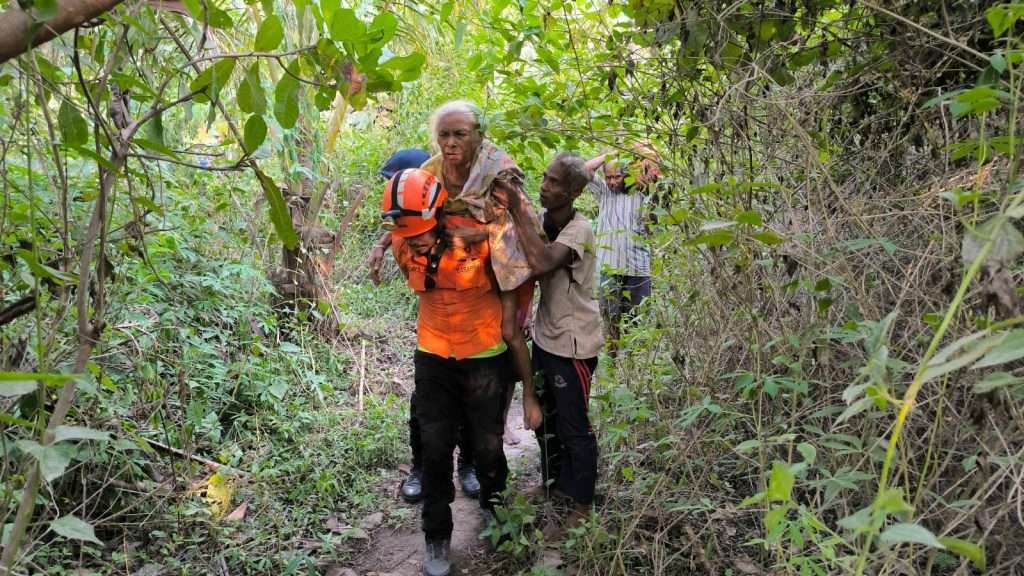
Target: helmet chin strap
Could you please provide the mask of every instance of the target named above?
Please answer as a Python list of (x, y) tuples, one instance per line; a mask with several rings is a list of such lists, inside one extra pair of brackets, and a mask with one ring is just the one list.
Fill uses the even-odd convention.
[(444, 229), (445, 221), (443, 208), (438, 207), (436, 214), (437, 224), (434, 229), (437, 231), (437, 239), (428, 256), (428, 263), (426, 268), (426, 272), (432, 275), (437, 273), (441, 258), (448, 247), (448, 239)]

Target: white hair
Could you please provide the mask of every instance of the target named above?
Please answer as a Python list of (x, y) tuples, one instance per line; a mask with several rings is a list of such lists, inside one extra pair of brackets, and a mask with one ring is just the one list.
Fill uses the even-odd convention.
[(434, 111), (430, 118), (430, 131), (431, 137), (435, 144), (437, 143), (437, 129), (439, 120), (444, 116), (455, 113), (460, 114), (467, 114), (472, 116), (475, 127), (482, 138), (484, 133), (483, 116), (481, 109), (473, 103), (465, 100), (452, 100), (443, 104)]

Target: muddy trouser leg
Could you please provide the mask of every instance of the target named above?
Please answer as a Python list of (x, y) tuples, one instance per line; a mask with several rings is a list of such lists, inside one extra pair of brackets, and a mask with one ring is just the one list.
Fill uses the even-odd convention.
[(544, 486), (548, 488), (555, 488), (554, 483), (558, 481), (562, 455), (562, 443), (556, 433), (558, 417), (554, 395), (548, 392), (547, 387), (544, 383), (547, 379), (544, 367), (545, 353), (534, 342), (531, 353), (533, 372), (543, 380), (536, 391), (543, 415), (543, 422), (535, 431), (540, 451), (540, 467)]
[(419, 424), (416, 414), (416, 394), (414, 390), (410, 397), (409, 416), (408, 424), (409, 428), (409, 443), (412, 459), (412, 468), (415, 470), (421, 470), (422, 466), (422, 443)]
[(553, 425), (548, 425), (548, 432), (556, 436), (560, 449), (557, 482), (559, 489), (580, 504), (592, 504), (597, 474), (597, 443), (587, 415), (591, 377), (597, 365), (597, 358), (581, 359), (566, 358), (550, 354), (535, 344), (533, 354), (544, 375), (544, 396), (551, 398), (555, 412)]
[(414, 355), (417, 413), (422, 443), (423, 496), (422, 527), (427, 540), (450, 539), (453, 527), (450, 504), (454, 499), (454, 487), (452, 482), (453, 464), (453, 453), (461, 409), (459, 383), (460, 375), (455, 361), (417, 350)]
[(507, 380), (507, 360), (504, 354), (496, 357), (480, 359), (468, 359), (460, 361), (463, 407), (470, 426), (475, 467), (481, 487), (479, 499), (482, 508), (491, 509), (506, 486), (508, 469), (503, 447), (504, 414)]

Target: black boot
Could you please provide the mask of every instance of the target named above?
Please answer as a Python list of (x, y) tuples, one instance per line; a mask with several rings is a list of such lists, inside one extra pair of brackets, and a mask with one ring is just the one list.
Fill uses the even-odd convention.
[(422, 470), (414, 468), (404, 482), (401, 489), (402, 496), (405, 501), (411, 504), (419, 503), (422, 499)]
[(443, 540), (426, 541), (426, 551), (422, 570), (423, 576), (448, 576), (451, 572), (451, 564), (449, 559), (450, 549), (450, 540), (447, 539)]
[(477, 477), (474, 467), (469, 466), (462, 468), (460, 468), (458, 473), (462, 491), (467, 497), (476, 498), (480, 495), (481, 486)]

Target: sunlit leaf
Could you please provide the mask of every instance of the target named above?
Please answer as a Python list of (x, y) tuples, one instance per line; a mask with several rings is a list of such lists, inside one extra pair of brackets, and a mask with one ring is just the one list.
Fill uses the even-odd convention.
[(778, 461), (773, 462), (769, 478), (767, 493), (767, 500), (778, 502), (790, 502), (792, 497), (792, 490), (794, 485), (795, 479), (794, 475), (788, 464)]
[(284, 30), (280, 19), (275, 15), (270, 15), (261, 23), (254, 42), (254, 50), (262, 52), (267, 52), (275, 50), (281, 43), (284, 37)]
[(330, 24), (330, 35), (332, 39), (339, 42), (356, 40), (362, 38), (366, 33), (366, 28), (364, 23), (358, 19), (354, 11), (348, 8), (340, 8), (335, 11)]
[(961, 557), (966, 558), (974, 564), (977, 569), (984, 572), (987, 568), (987, 562), (986, 553), (984, 547), (969, 541), (958, 538), (946, 537), (942, 537), (937, 540), (948, 550)]

